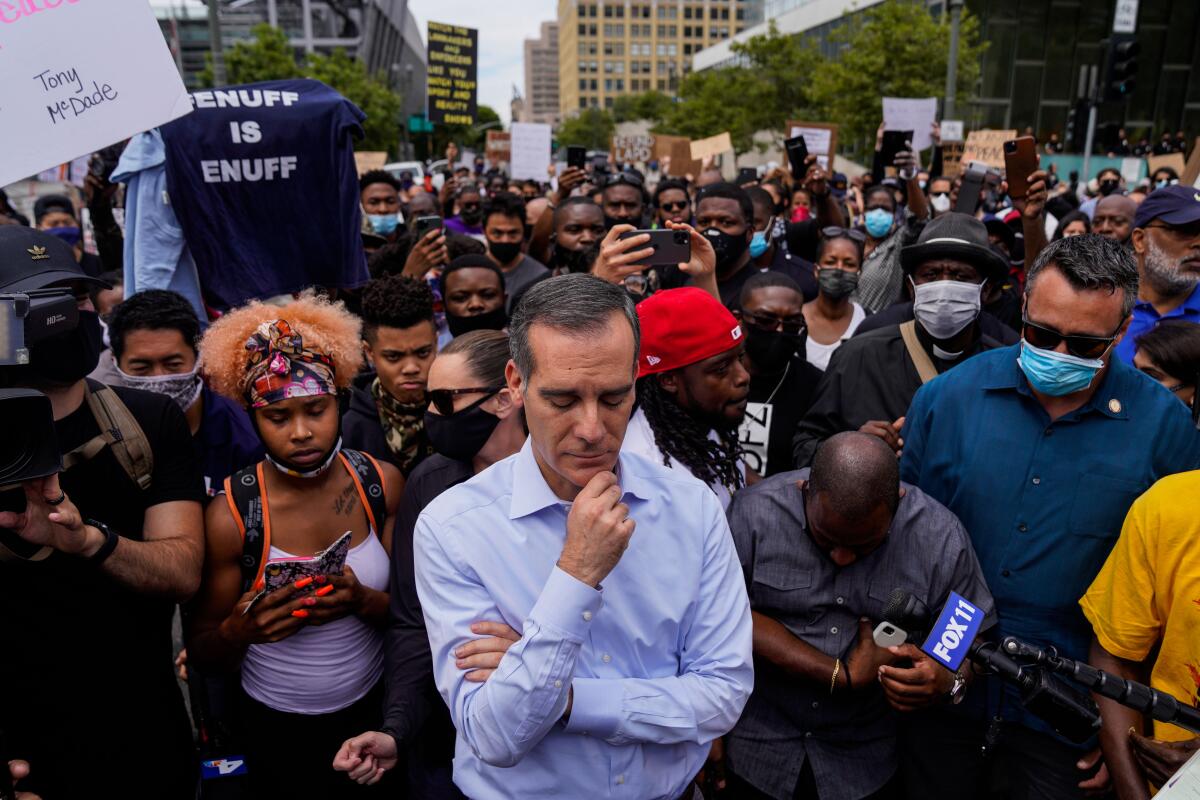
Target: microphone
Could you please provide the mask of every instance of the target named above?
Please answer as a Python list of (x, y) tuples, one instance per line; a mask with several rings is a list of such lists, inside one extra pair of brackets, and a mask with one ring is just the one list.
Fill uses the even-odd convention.
[(917, 631), (930, 631), (920, 650), (951, 672), (957, 672), (963, 661), (968, 660), (979, 669), (1018, 687), (1022, 705), (1031, 713), (1047, 722), (1059, 734), (1072, 741), (1082, 743), (1093, 737), (1100, 727), (1099, 713), (1090, 696), (1036, 667), (1022, 665), (995, 643), (975, 639), (986, 614), (976, 606), (953, 591), (935, 623), (930, 627), (928, 610), (920, 600), (907, 591), (897, 589), (892, 593), (885, 611), (885, 620), (895, 626), (908, 625), (904, 630), (912, 640)]

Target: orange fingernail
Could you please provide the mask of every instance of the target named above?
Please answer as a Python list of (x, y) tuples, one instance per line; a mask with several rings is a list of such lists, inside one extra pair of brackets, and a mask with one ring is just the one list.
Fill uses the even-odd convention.
[(305, 618), (309, 616), (309, 611), (302, 609), (298, 609), (291, 612), (291, 616), (298, 618)]
[(331, 585), (327, 585), (315, 591), (316, 596), (321, 597), (328, 595), (334, 591), (335, 587)]
[(259, 579), (254, 586), (255, 590), (261, 591), (265, 587), (265, 583), (263, 579)]
[(312, 576), (309, 576), (295, 581), (294, 586), (298, 589), (302, 589), (312, 584), (314, 580)]

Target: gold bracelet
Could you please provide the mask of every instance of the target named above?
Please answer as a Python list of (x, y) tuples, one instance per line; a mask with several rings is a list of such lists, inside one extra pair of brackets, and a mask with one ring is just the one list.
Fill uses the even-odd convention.
[(830, 691), (830, 695), (833, 695), (837, 685), (837, 679), (841, 669), (841, 665), (840, 658), (835, 659), (835, 664), (832, 675)]

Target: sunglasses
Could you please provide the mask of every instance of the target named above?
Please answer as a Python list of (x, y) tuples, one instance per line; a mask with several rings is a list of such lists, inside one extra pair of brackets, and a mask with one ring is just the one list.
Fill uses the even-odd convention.
[(806, 326), (803, 318), (791, 318), (783, 319), (769, 315), (762, 315), (743, 311), (743, 319), (750, 326), (763, 332), (781, 330), (784, 334), (795, 335), (801, 332)]
[(846, 228), (838, 226), (828, 226), (823, 228), (820, 232), (823, 238), (827, 239), (840, 238), (849, 238), (860, 243), (865, 243), (866, 237), (863, 232), (853, 229)]
[(497, 393), (505, 387), (502, 385), (497, 387), (481, 388), (439, 389), (426, 391), (426, 400), (443, 416), (451, 416), (455, 413), (454, 406), (454, 397), (470, 394), (481, 394), (486, 395), (472, 405), (478, 405)]
[(1053, 350), (1062, 342), (1066, 342), (1068, 352), (1076, 357), (1090, 360), (1098, 358), (1105, 352), (1116, 338), (1116, 330), (1111, 336), (1103, 337), (1080, 335), (1064, 335), (1059, 332), (1031, 322), (1027, 318), (1023, 318), (1023, 338), (1031, 345), (1040, 349)]
[(679, 201), (675, 202), (660, 203), (660, 208), (668, 212), (681, 211), (687, 209), (690, 204), (686, 201)]
[(602, 186), (607, 187), (623, 183), (641, 188), (644, 184), (643, 179), (634, 173), (624, 172), (618, 172), (606, 176), (602, 182)]

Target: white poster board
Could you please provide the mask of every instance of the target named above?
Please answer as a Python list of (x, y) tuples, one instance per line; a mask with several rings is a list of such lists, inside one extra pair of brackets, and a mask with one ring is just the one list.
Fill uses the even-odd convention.
[(835, 155), (836, 145), (837, 126), (820, 123), (793, 122), (788, 122), (789, 138), (802, 136), (809, 154), (817, 155), (817, 162), (820, 167), (828, 172), (832, 171), (831, 162)]
[(919, 152), (932, 146), (931, 127), (936, 120), (937, 110), (937, 99), (932, 97), (926, 98), (899, 98), (883, 97), (883, 113), (885, 130), (900, 131), (913, 131), (913, 146)]
[(961, 120), (943, 120), (940, 125), (940, 134), (943, 142), (960, 142), (964, 141), (964, 122)]
[(552, 129), (549, 124), (513, 122), (511, 126), (511, 144), (510, 173), (512, 178), (545, 181), (547, 177), (547, 169), (551, 162)]
[(1157, 800), (1200, 800), (1200, 751), (1197, 751), (1166, 783), (1155, 796)]
[(0, 96), (0, 129), (3, 133), (5, 154), (0, 161), (0, 187), (87, 154), (189, 113), (193, 108), (148, 0), (76, 0), (57, 4), (0, 3), (0, 71), (6, 77)]

